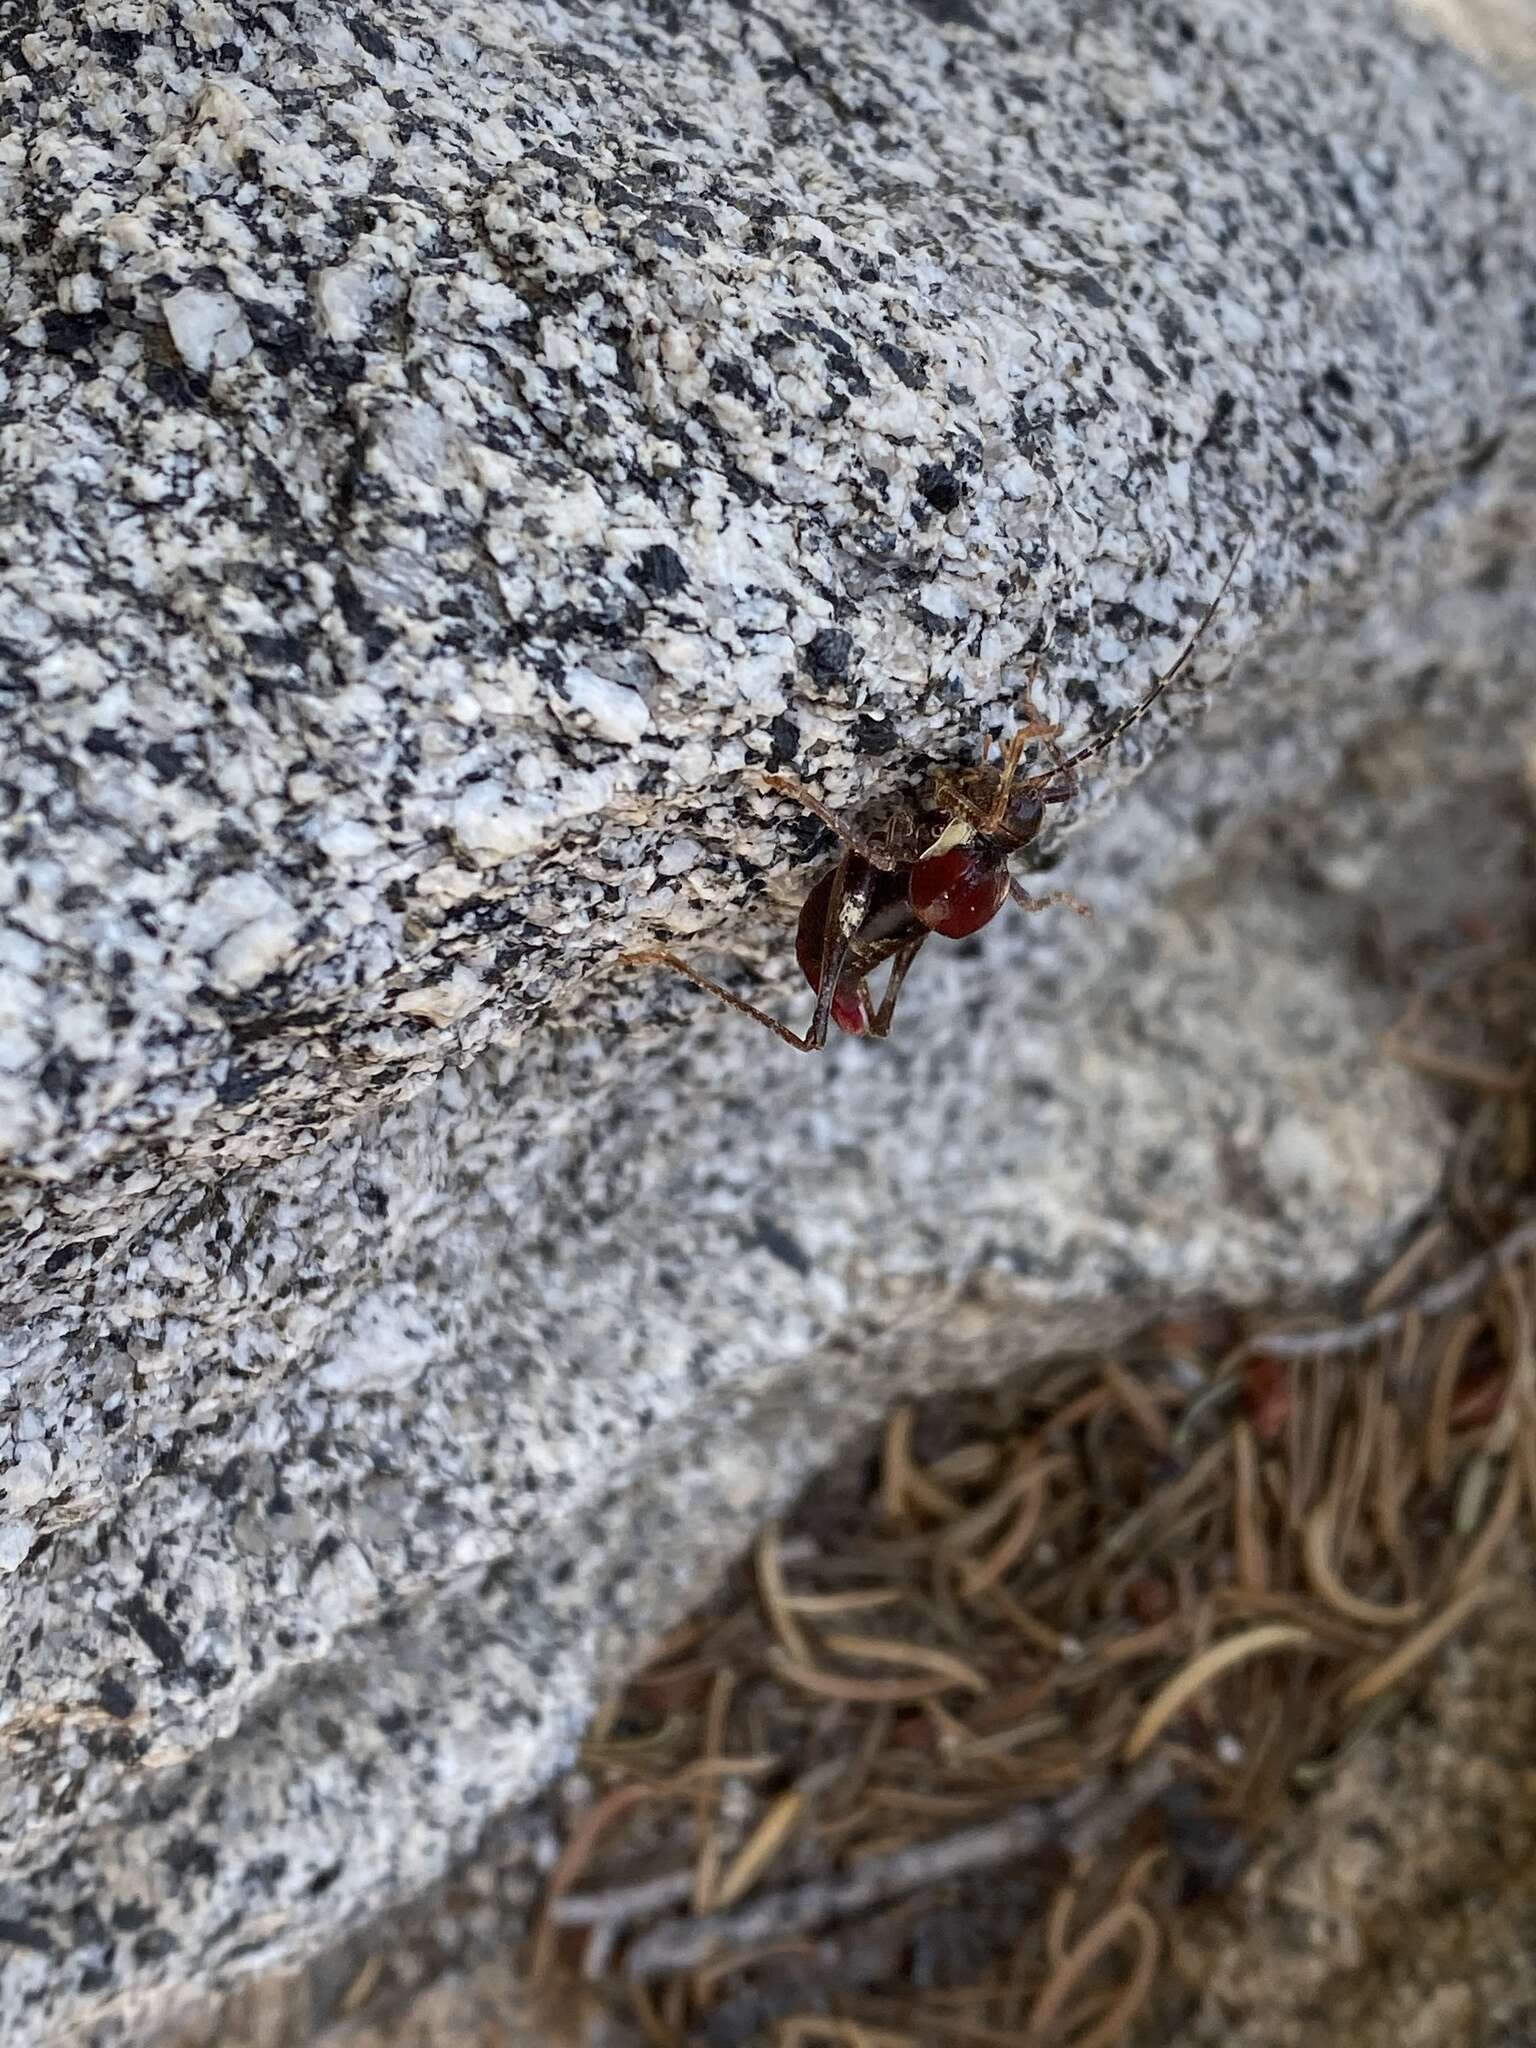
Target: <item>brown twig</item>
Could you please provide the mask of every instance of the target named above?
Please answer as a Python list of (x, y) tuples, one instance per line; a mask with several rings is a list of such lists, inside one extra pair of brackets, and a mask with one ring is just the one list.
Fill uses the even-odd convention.
[[(850, 1917), (908, 1891), (1027, 1856), (1054, 1842), (1085, 1843), (1095, 1801), (1106, 1796), (1095, 1786), (1050, 1802), (1029, 1802), (988, 1823), (870, 1859), (849, 1876), (812, 1881), (763, 1895), (741, 1909), (663, 1925), (642, 1936), (629, 1951), (624, 1968), (631, 1978), (644, 1979), (697, 1969), (727, 1949), (752, 1948)], [(1133, 1779), (1136, 1806), (1144, 1805), (1169, 1780), (1169, 1766), (1159, 1758)], [(1115, 1816), (1123, 1816), (1130, 1787), (1122, 1785), (1111, 1790)]]
[(1454, 1274), (1422, 1292), (1409, 1303), (1348, 1324), (1322, 1330), (1255, 1334), (1244, 1345), (1245, 1356), (1262, 1355), (1282, 1359), (1315, 1359), (1363, 1351), (1400, 1332), (1410, 1316), (1418, 1315), (1427, 1320), (1441, 1316), (1471, 1300), (1490, 1277), (1536, 1250), (1536, 1216), (1527, 1216), (1489, 1249)]

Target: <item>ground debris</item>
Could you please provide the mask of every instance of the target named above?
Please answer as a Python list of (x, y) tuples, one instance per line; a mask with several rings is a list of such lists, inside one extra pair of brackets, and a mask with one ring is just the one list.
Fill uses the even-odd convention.
[(1511, 1546), (1536, 1532), (1536, 1061), (1531, 1052), (1536, 986), (1527, 955), (1483, 946), (1432, 975), (1390, 1045), (1472, 1103), (1441, 1207), (1350, 1318), (1308, 1330), (1218, 1315), (1171, 1318), (1119, 1356), (1072, 1359), (1020, 1389), (892, 1412), (865, 1485), (811, 1495), (593, 1723), (580, 1764), (592, 1794), (573, 1818), (531, 1947), (530, 1978), (558, 2005), (566, 2038), (782, 2048), (1108, 2048), (1158, 2034), (1192, 1992), (1174, 1963), (1190, 1916), (1219, 1909), (1277, 1821), (1329, 1778), (1358, 1736), (1390, 1715), (1470, 1617), (1508, 1593)]

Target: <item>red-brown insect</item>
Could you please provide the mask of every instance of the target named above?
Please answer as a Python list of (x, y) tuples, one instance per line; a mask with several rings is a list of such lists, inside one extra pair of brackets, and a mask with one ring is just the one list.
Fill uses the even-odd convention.
[[(1088, 908), (1061, 890), (1033, 898), (1009, 872), (1008, 861), (1040, 836), (1049, 806), (1068, 802), (1078, 791), (1077, 769), (1109, 748), (1152, 706), (1189, 661), (1227, 591), (1246, 545), (1246, 536), (1195, 631), (1179, 655), (1134, 707), (1095, 740), (1064, 757), (1054, 745), (1060, 728), (1034, 718), (1001, 744), (998, 764), (981, 761), (966, 770), (936, 770), (919, 796), (869, 833), (841, 818), (789, 777), (765, 776), (762, 785), (792, 797), (826, 823), (844, 845), (840, 859), (814, 883), (801, 909), (796, 940), (797, 960), (817, 998), (810, 1025), (803, 1035), (708, 978), (668, 949), (647, 949), (622, 956), (631, 963), (665, 965), (804, 1052), (823, 1048), (831, 1024), (852, 1035), (888, 1036), (904, 978), (929, 935), (962, 940), (990, 922), (1008, 898), (1031, 913), (1064, 903), (1086, 916)], [(1052, 763), (1044, 772), (1022, 777), (1018, 771), (1029, 745), (1042, 742)], [(888, 961), (891, 971), (878, 1005), (871, 995), (868, 978)]]

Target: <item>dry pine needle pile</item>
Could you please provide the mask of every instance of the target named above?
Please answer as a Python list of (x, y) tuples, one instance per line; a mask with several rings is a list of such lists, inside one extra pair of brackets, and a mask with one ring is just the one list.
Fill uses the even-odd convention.
[(1486, 944), (1428, 978), (1391, 1050), (1460, 1090), (1469, 1111), (1440, 1209), (1346, 1326), (1242, 1330), (1223, 1317), (1170, 1323), (1124, 1357), (1083, 1359), (1012, 1395), (890, 1416), (870, 1481), (856, 1496), (809, 1502), (793, 1528), (763, 1535), (749, 1570), (709, 1612), (681, 1627), (591, 1729), (581, 1762), (590, 1797), (572, 1822), (533, 1937), (530, 1976), (568, 2039), (732, 2048), (1105, 2048), (1158, 2037), (1196, 1985), (1181, 1974), (1180, 1920), (1193, 1911), (1230, 1910), (1233, 1884), (1263, 1834), (1360, 1731), (1389, 1717), (1477, 1608), (1513, 1591), (1508, 1540), (1536, 1529), (1535, 967)]

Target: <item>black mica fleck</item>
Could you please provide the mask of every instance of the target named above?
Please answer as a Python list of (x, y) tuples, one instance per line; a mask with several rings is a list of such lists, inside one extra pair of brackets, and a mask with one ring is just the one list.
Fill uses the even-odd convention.
[(860, 752), (868, 754), (884, 754), (895, 750), (899, 744), (899, 734), (888, 721), (860, 714), (854, 723), (853, 740), (855, 746)]
[(797, 1239), (763, 1211), (756, 1211), (753, 1218), (753, 1243), (803, 1278), (809, 1276), (813, 1269), (813, 1260)]
[(1077, 297), (1093, 307), (1108, 308), (1114, 304), (1114, 295), (1091, 272), (1078, 271), (1068, 275), (1064, 281)]
[(962, 485), (952, 470), (942, 464), (926, 464), (919, 469), (917, 479), (919, 491), (927, 502), (946, 515), (957, 509), (962, 499)]
[(176, 1836), (167, 1844), (162, 1860), (175, 1875), (193, 1875), (211, 1879), (217, 1872), (219, 1865), (218, 1854), (212, 1845), (194, 1836)]
[(42, 314), (43, 346), (49, 353), (66, 356), (89, 350), (101, 330), (103, 317), (100, 313), (70, 313), (53, 307)]
[(877, 345), (879, 354), (907, 388), (918, 391), (926, 387), (927, 374), (921, 357), (892, 343), (884, 342)]
[(813, 679), (824, 686), (844, 681), (848, 677), (853, 648), (852, 636), (844, 630), (833, 628), (822, 628), (812, 637), (804, 652), (805, 665)]
[(146, 39), (142, 32), (123, 28), (96, 26), (91, 31), (91, 47), (110, 63), (119, 68), (132, 68), (142, 53)]
[(109, 1672), (102, 1678), (97, 1691), (97, 1702), (106, 1713), (117, 1719), (126, 1719), (132, 1715), (137, 1705), (136, 1695), (126, 1684)]
[(689, 582), (687, 570), (676, 552), (668, 544), (658, 543), (645, 548), (631, 567), (630, 575), (652, 599), (670, 596), (682, 590)]
[(1232, 422), (1237, 409), (1237, 399), (1231, 391), (1223, 390), (1218, 395), (1214, 404), (1210, 425), (1201, 444), (1203, 448), (1220, 449), (1229, 441)]
[(183, 1676), (186, 1669), (181, 1638), (162, 1616), (152, 1608), (142, 1595), (135, 1595), (125, 1603), (122, 1611), (125, 1619), (167, 1672)]
[(800, 744), (800, 729), (797, 722), (786, 714), (780, 714), (770, 722), (769, 730), (773, 765), (794, 761)]
[(29, 1949), (34, 1952), (50, 1956), (55, 1953), (55, 1943), (46, 1931), (29, 1922), (0, 1916), (0, 1946), (7, 1945)]

